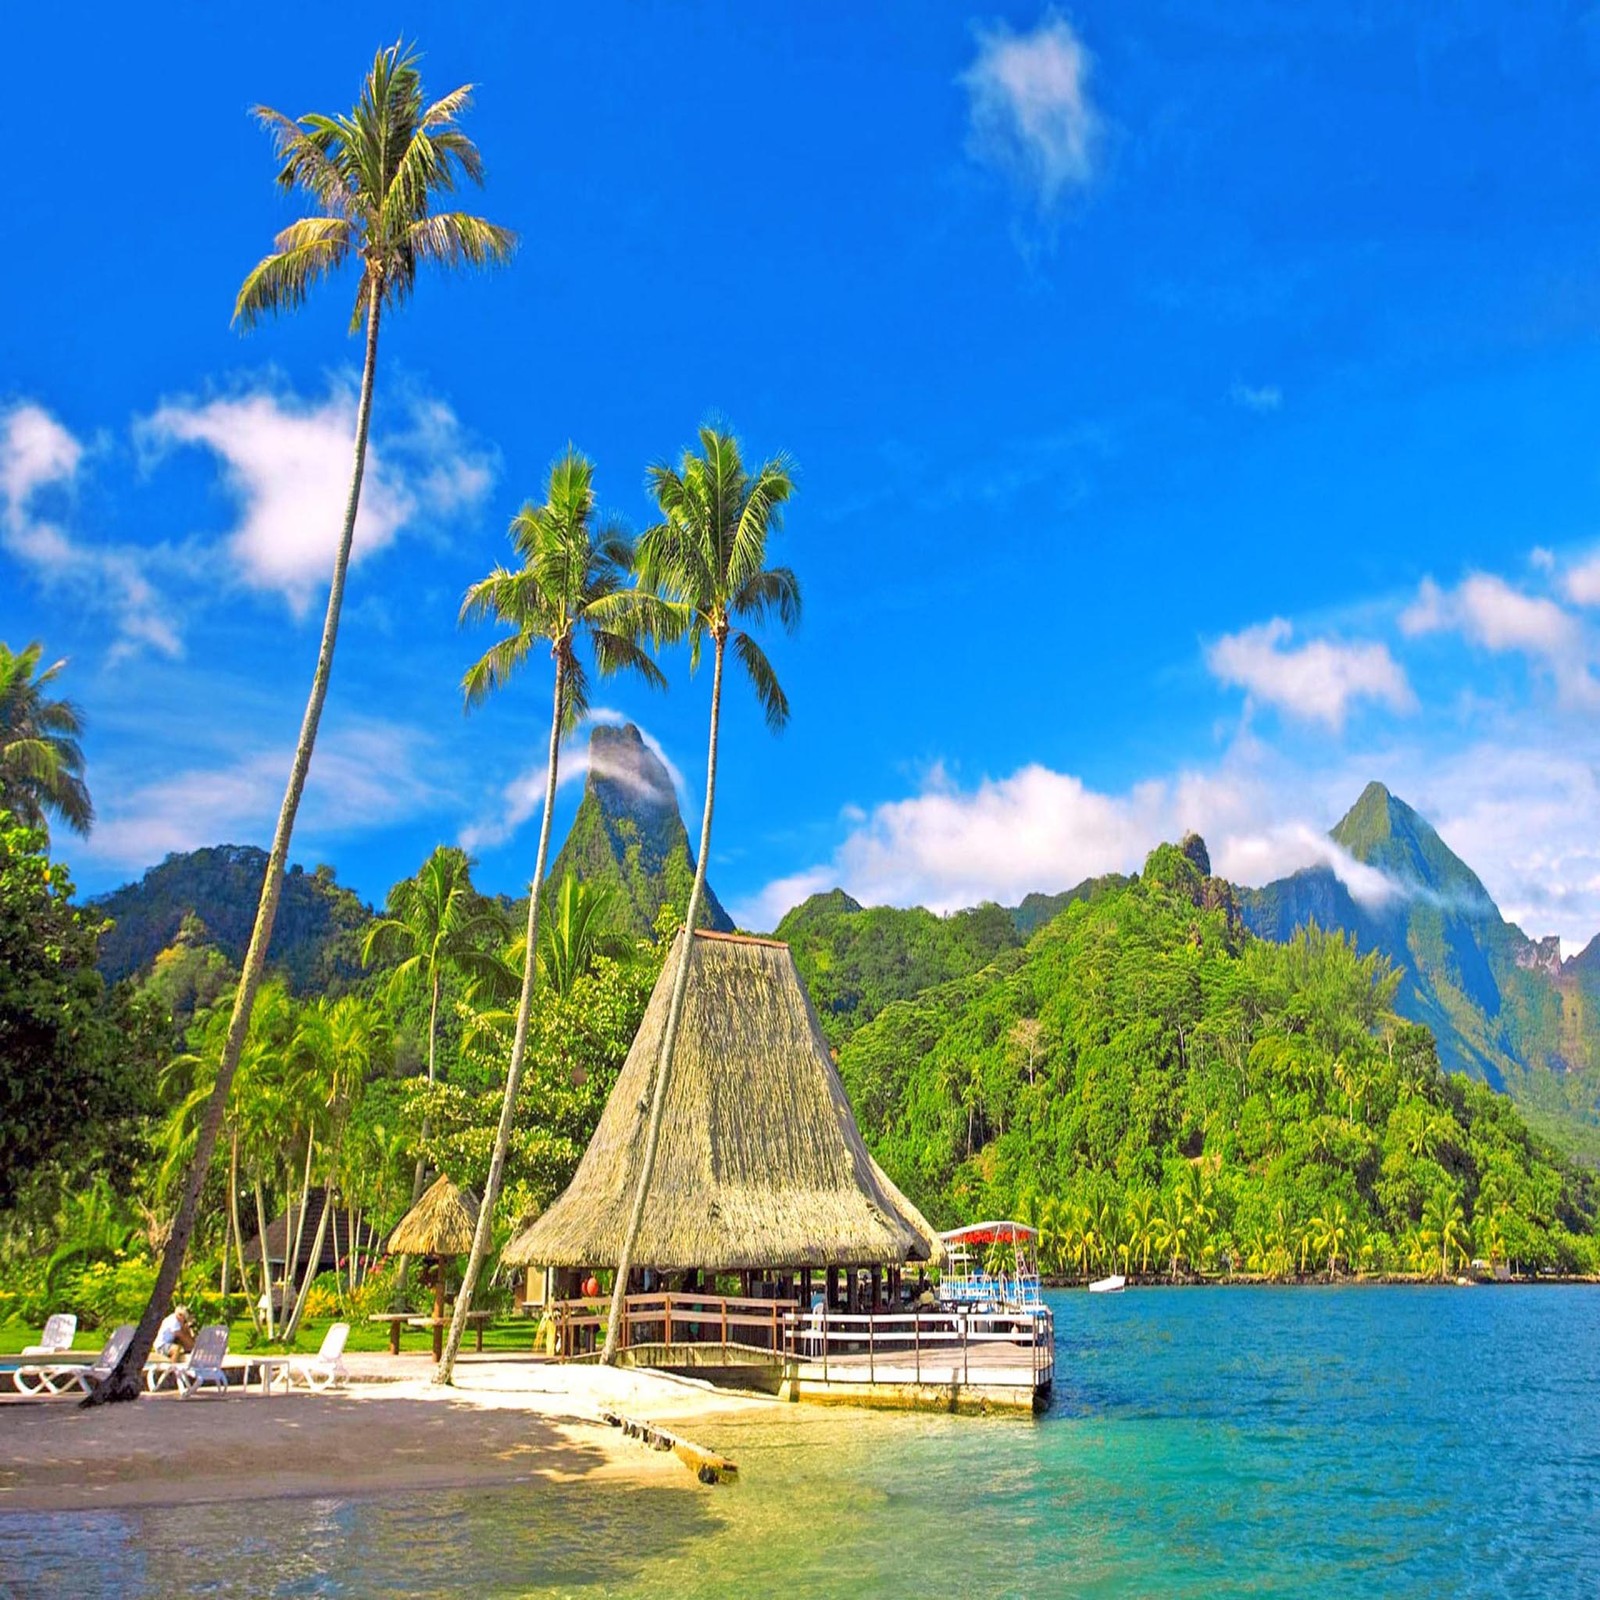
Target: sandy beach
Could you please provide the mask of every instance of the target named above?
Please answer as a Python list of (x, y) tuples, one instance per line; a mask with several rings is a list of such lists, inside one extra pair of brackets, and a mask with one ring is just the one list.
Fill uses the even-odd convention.
[(134, 1404), (83, 1411), (71, 1400), (0, 1402), (0, 1510), (77, 1510), (245, 1500), (296, 1495), (354, 1496), (397, 1491), (596, 1479), (698, 1490), (694, 1475), (671, 1454), (651, 1451), (600, 1420), (606, 1409), (672, 1427), (715, 1449), (716, 1415), (778, 1404), (659, 1374), (489, 1357), (462, 1359), (450, 1390), (431, 1385), (428, 1356), (350, 1356), (351, 1384), (322, 1395), (245, 1393), (148, 1396)]

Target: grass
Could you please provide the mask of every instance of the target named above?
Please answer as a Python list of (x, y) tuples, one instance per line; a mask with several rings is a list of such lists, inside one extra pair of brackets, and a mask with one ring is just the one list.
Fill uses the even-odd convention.
[[(484, 1337), (484, 1352), (525, 1355), (531, 1352), (536, 1324), (532, 1319), (507, 1314), (486, 1327)], [(347, 1352), (372, 1353), (388, 1350), (388, 1325), (357, 1319), (352, 1321)], [(0, 1356), (16, 1356), (25, 1346), (38, 1342), (41, 1325), (13, 1319), (0, 1323)], [(334, 1317), (306, 1320), (289, 1350), (314, 1354)], [(256, 1342), (252, 1326), (247, 1321), (231, 1325), (229, 1351), (238, 1354), (285, 1348)], [(110, 1330), (80, 1328), (72, 1346), (74, 1353), (99, 1354)], [(402, 1328), (401, 1353), (420, 1353), (430, 1348), (431, 1330), (419, 1328)], [(470, 1328), (463, 1342), (464, 1354), (476, 1349), (475, 1333)]]

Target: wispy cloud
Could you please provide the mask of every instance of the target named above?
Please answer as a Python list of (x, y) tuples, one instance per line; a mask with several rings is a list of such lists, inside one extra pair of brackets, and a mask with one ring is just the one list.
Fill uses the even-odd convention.
[[(82, 857), (106, 867), (138, 871), (172, 853), (224, 842), (268, 844), (293, 756), (292, 744), (249, 750), (212, 765), (195, 766), (143, 783), (107, 786), (96, 792), (106, 795), (92, 836), (76, 848)], [(381, 720), (354, 720), (328, 730), (318, 742), (308, 777), (298, 836), (302, 840), (352, 835), (391, 824), (425, 811), (439, 799), (439, 792), (423, 770), (427, 738), (414, 728)]]
[[(352, 386), (340, 382), (318, 402), (260, 383), (233, 395), (167, 402), (139, 424), (136, 436), (152, 457), (184, 444), (203, 447), (220, 459), (225, 483), (237, 503), (240, 517), (225, 541), (242, 584), (282, 595), (297, 616), (305, 614), (330, 572), (349, 486), (357, 400)], [(493, 482), (495, 457), (468, 439), (451, 409), (438, 399), (405, 395), (402, 425), (374, 436), (369, 448), (351, 558), (358, 562), (391, 544), (404, 527), (426, 521), (447, 521), (479, 504)]]
[(1452, 590), (1442, 589), (1432, 578), (1424, 579), (1414, 602), (1400, 615), (1401, 631), (1411, 637), (1453, 631), (1493, 653), (1518, 653), (1547, 669), (1562, 699), (1571, 704), (1592, 705), (1600, 701), (1600, 682), (1594, 677), (1581, 621), (1554, 600), (1519, 590), (1495, 574), (1473, 573)]
[(1251, 385), (1236, 381), (1229, 391), (1232, 402), (1245, 409), (1259, 413), (1272, 413), (1281, 409), (1283, 402), (1283, 393), (1277, 385)]
[(1404, 713), (1415, 709), (1417, 702), (1404, 672), (1384, 644), (1373, 642), (1346, 644), (1319, 638), (1294, 647), (1290, 643), (1294, 629), (1286, 619), (1278, 618), (1217, 640), (1206, 651), (1207, 667), (1220, 682), (1245, 689), (1252, 699), (1279, 707), (1295, 716), (1341, 729), (1352, 704), (1361, 699), (1374, 700)]
[(147, 553), (123, 546), (92, 543), (68, 527), (68, 516), (86, 453), (81, 442), (43, 407), (25, 401), (0, 414), (0, 543), (46, 590), (67, 595), (112, 620), (112, 658), (144, 645), (172, 657), (183, 653), (174, 611), (146, 574)]
[(1016, 33), (1003, 23), (977, 29), (978, 54), (961, 79), (969, 98), (968, 150), (975, 159), (1007, 175), (1044, 214), (1052, 212), (1066, 193), (1089, 183), (1095, 173), (1103, 134), (1103, 122), (1089, 94), (1090, 56), (1068, 20), (1051, 9), (1030, 32)]

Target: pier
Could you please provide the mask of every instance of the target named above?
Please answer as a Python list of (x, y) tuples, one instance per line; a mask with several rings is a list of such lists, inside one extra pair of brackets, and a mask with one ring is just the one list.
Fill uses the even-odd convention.
[[(760, 1389), (791, 1401), (961, 1412), (1037, 1412), (1047, 1404), (1054, 1382), (1054, 1318), (1046, 1306), (1020, 1314), (920, 1308), (894, 1312), (847, 1313), (818, 1308), (804, 1312), (796, 1302), (697, 1294), (656, 1293), (627, 1296), (624, 1305), (621, 1363), (689, 1373), (737, 1387)], [(603, 1337), (608, 1302), (601, 1298), (556, 1301), (550, 1308), (561, 1358), (594, 1361)]]

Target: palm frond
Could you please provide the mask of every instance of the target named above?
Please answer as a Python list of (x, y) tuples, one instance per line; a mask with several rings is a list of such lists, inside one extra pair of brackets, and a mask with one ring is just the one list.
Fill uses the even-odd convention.
[(306, 300), (313, 285), (343, 263), (351, 248), (349, 226), (331, 219), (308, 218), (279, 234), (280, 241), (294, 234), (296, 227), (305, 229), (290, 247), (277, 249), (265, 258), (248, 274), (237, 295), (232, 322), (249, 330), (264, 316), (297, 309)]
[(517, 240), (514, 232), (467, 213), (452, 212), (433, 215), (413, 223), (407, 231), (406, 239), (418, 260), (429, 260), (447, 266), (468, 265), (478, 267), (502, 264), (514, 253)]
[(789, 703), (772, 667), (758, 644), (746, 633), (739, 631), (731, 636), (732, 649), (745, 671), (761, 705), (768, 728), (774, 732), (781, 731), (788, 721), (790, 713)]

